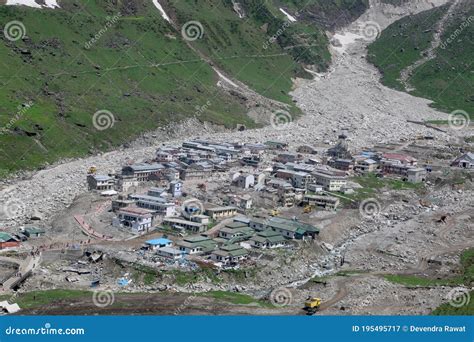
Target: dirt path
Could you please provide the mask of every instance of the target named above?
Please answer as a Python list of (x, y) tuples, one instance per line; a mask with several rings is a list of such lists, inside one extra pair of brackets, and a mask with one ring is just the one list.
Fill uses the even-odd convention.
[(409, 84), (409, 78), (412, 77), (415, 70), (436, 57), (436, 49), (441, 45), (442, 41), (441, 41), (449, 18), (457, 7), (463, 0), (452, 0), (449, 8), (437, 24), (434, 30), (433, 39), (430, 45), (426, 50), (421, 53), (422, 58), (418, 60), (413, 64), (409, 66), (401, 71), (400, 81), (403, 85), (406, 91), (411, 91), (416, 90)]

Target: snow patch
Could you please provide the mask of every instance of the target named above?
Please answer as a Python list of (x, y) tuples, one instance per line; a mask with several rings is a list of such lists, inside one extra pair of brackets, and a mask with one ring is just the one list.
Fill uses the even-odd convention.
[(296, 18), (291, 15), (283, 9), (281, 8), (278, 9), (287, 17), (290, 22), (295, 22), (297, 21)]
[(155, 6), (160, 12), (160, 13), (163, 18), (164, 19), (170, 23), (171, 23), (171, 19), (170, 18), (166, 13), (161, 5), (158, 1), (159, 0), (153, 0), (153, 3)]
[(38, 4), (35, 0), (7, 0), (5, 5), (19, 5), (31, 7), (36, 8), (50, 8), (52, 9), (57, 8), (61, 8), (60, 7), (57, 2), (57, 0), (45, 0), (44, 3), (46, 4), (42, 5)]

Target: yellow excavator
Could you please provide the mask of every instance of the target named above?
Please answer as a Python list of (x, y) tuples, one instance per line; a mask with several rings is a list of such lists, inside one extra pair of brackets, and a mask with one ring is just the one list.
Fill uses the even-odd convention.
[(270, 215), (272, 216), (276, 216), (280, 215), (280, 211), (277, 209), (273, 209), (270, 211)]
[(306, 205), (303, 210), (303, 213), (311, 213), (313, 209), (313, 206), (311, 205)]
[(88, 174), (95, 174), (97, 171), (97, 167), (94, 165), (92, 165), (88, 170)]
[(314, 315), (319, 309), (321, 305), (321, 299), (316, 297), (307, 297), (309, 298), (305, 301), (303, 310), (305, 310), (306, 311), (308, 315)]

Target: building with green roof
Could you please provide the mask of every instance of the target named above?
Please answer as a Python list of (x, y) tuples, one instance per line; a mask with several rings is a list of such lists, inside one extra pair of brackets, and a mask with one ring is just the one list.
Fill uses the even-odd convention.
[(187, 254), (192, 255), (190, 254), (203, 255), (208, 254), (217, 248), (217, 243), (213, 240), (207, 237), (201, 236), (193, 236), (191, 237), (187, 237), (182, 240), (177, 242), (176, 245), (178, 246), (179, 250)]
[(248, 258), (249, 252), (244, 248), (239, 245), (235, 244), (230, 244), (222, 246), (211, 254), (211, 259), (216, 262), (221, 263), (226, 266), (231, 266), (238, 265), (242, 261)]
[(267, 230), (256, 233), (250, 240), (252, 247), (259, 248), (274, 248), (281, 247), (285, 244), (285, 239), (280, 233), (273, 230), (269, 228)]
[(37, 238), (42, 236), (46, 233), (45, 229), (37, 227), (25, 227), (23, 232), (25, 233), (23, 234), (30, 238)]
[(284, 237), (290, 239), (303, 239), (307, 237), (314, 238), (319, 234), (319, 229), (313, 225), (296, 220), (292, 219), (288, 219), (280, 217), (270, 217), (268, 218), (251, 218), (249, 223), (250, 227), (258, 231), (270, 229), (280, 233)]

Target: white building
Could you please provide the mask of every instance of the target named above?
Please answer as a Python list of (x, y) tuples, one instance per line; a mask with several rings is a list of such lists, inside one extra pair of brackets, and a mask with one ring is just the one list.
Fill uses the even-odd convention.
[(242, 188), (247, 189), (254, 186), (255, 182), (255, 178), (254, 175), (246, 173), (237, 173), (233, 175), (233, 184), (238, 187)]
[(90, 190), (96, 190), (100, 191), (111, 190), (114, 188), (115, 182), (114, 178), (111, 177), (107, 175), (89, 175), (87, 176), (88, 188)]
[(313, 173), (314, 179), (316, 184), (323, 186), (324, 190), (329, 191), (339, 191), (347, 184), (346, 176), (335, 172), (320, 170)]
[(135, 199), (138, 207), (154, 211), (157, 215), (165, 217), (171, 217), (177, 215), (176, 210), (176, 204), (162, 197), (158, 197), (146, 195), (132, 195), (131, 198)]
[(184, 257), (183, 252), (178, 249), (171, 247), (164, 247), (157, 249), (157, 254), (160, 256), (167, 258), (174, 259), (174, 260), (183, 258)]
[(114, 227), (119, 227), (130, 228), (134, 233), (138, 233), (146, 231), (152, 227), (152, 222), (153, 218), (152, 211), (147, 209), (131, 207), (126, 207), (118, 211), (118, 215), (114, 218), (112, 223)]

